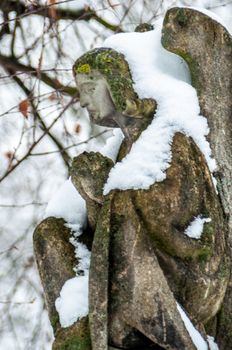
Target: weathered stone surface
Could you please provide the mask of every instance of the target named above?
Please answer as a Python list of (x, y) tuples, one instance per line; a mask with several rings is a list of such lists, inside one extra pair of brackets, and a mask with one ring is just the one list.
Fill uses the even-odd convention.
[[(207, 118), (210, 129), (210, 133), (208, 137), (212, 149), (213, 155), (217, 162), (217, 171), (215, 174), (217, 181), (219, 194), (223, 209), (228, 232), (228, 237), (226, 237), (230, 245), (231, 255), (232, 256), (232, 160), (231, 156), (232, 154), (232, 37), (222, 25), (205, 15), (193, 9), (179, 8), (172, 8), (167, 13), (164, 22), (162, 39), (162, 43), (165, 48), (183, 57), (187, 63), (191, 72), (192, 82), (197, 91), (202, 114)], [(230, 281), (222, 308), (217, 327), (214, 326), (216, 339), (219, 345), (220, 349), (225, 349), (232, 348), (232, 321), (231, 317), (232, 313), (232, 282)]]
[(232, 278), (230, 278), (223, 304), (217, 318), (217, 327), (214, 334), (220, 350), (226, 350), (232, 348)]
[[(88, 317), (85, 317), (74, 323), (71, 327), (61, 328), (58, 314), (55, 308), (55, 301), (60, 294), (60, 292), (65, 282), (69, 279), (75, 277), (74, 268), (78, 263), (74, 253), (74, 246), (69, 242), (70, 236), (70, 230), (65, 225), (65, 221), (54, 217), (50, 217), (43, 220), (34, 232), (34, 248), (37, 264), (45, 294), (46, 305), (49, 313), (49, 317), (54, 330), (55, 340), (53, 347), (54, 350), (91, 350), (91, 344), (89, 330)], [(91, 249), (92, 241), (92, 232), (86, 229), (80, 237), (80, 241), (84, 243)]]
[[(108, 350), (108, 341), (116, 347), (128, 349), (136, 348), (145, 349), (155, 344), (159, 344), (168, 348), (171, 344), (171, 349), (195, 349), (184, 326), (176, 306), (176, 302), (164, 276), (153, 250), (139, 220), (135, 221), (134, 206), (124, 196), (124, 202), (127, 208), (127, 214), (131, 221), (121, 219), (119, 224), (121, 231), (115, 232), (117, 238), (111, 236), (110, 247), (110, 270), (108, 265), (109, 223), (107, 217), (108, 205), (105, 203), (102, 209), (104, 224), (100, 218), (99, 226), (96, 231), (97, 238), (94, 242), (92, 253), (93, 258), (91, 266), (90, 283), (90, 325), (92, 345), (92, 349)], [(108, 270), (110, 271), (109, 275), (110, 286), (108, 302)], [(107, 325), (109, 316), (109, 340)], [(109, 227), (114, 230), (111, 222)], [(123, 213), (125, 216), (125, 210), (123, 206)], [(109, 219), (113, 220), (112, 214)]]
[[(162, 270), (175, 297), (185, 308), (193, 320), (200, 325), (204, 324), (217, 313), (222, 303), (228, 281), (229, 273), (228, 249), (224, 238), (225, 232), (223, 213), (212, 183), (211, 177), (204, 158), (194, 142), (181, 134), (176, 134), (172, 148), (172, 163), (167, 172), (167, 179), (160, 183), (156, 183), (148, 190), (113, 191), (111, 213), (110, 273), (109, 312), (110, 317), (109, 330), (113, 345), (121, 345), (140, 341), (140, 337), (134, 334), (134, 330), (140, 330), (156, 343), (167, 348), (167, 344), (162, 343), (162, 331), (172, 335), (170, 328), (160, 330), (160, 334), (155, 330), (154, 323), (150, 334), (138, 325), (147, 305), (152, 312), (149, 317), (151, 324), (160, 299), (165, 310), (165, 297), (156, 296), (156, 304), (152, 305), (152, 300), (148, 301), (152, 289), (155, 294), (155, 287), (145, 288), (149, 280), (147, 272), (159, 265)], [(197, 241), (184, 235), (184, 231), (191, 221), (200, 214), (212, 219), (211, 223), (205, 225), (202, 239)], [(149, 241), (148, 247), (152, 250), (151, 261), (157, 256), (159, 264), (145, 262), (146, 249), (143, 236)], [(157, 267), (158, 272), (154, 273), (152, 284), (162, 281), (161, 273)], [(140, 284), (142, 305), (139, 310), (139, 299), (133, 300)], [(181, 350), (180, 339), (172, 340), (172, 345)], [(181, 332), (178, 328), (178, 322), (174, 321), (176, 338)], [(135, 255), (135, 246), (139, 251), (136, 262), (130, 257)], [(171, 326), (171, 316), (165, 316), (166, 324)], [(166, 292), (168, 288), (161, 284), (161, 290)], [(175, 314), (172, 308), (171, 315)], [(140, 268), (139, 273), (134, 272)], [(136, 312), (132, 312), (133, 307)], [(161, 311), (157, 309), (157, 314)]]
[(110, 200), (105, 200), (104, 204), (99, 214), (98, 220), (93, 243), (92, 249), (90, 270), (89, 279), (89, 313), (90, 329), (92, 345), (92, 349), (96, 350), (100, 349), (104, 350), (108, 350), (108, 293), (109, 271), (109, 263), (110, 241)]
[(95, 230), (99, 212), (102, 204), (104, 200), (103, 197), (103, 188), (106, 181), (111, 168), (113, 167), (113, 161), (110, 159), (103, 156), (102, 154), (93, 152), (84, 152), (78, 156), (74, 158), (71, 169), (71, 179), (73, 183), (77, 190), (86, 201), (88, 220), (90, 225), (93, 230)]
[(63, 219), (58, 219), (53, 217), (49, 217), (42, 221), (35, 231), (33, 237), (34, 251), (39, 272), (45, 295), (45, 298), (50, 320), (55, 331), (59, 323), (58, 318), (58, 314), (55, 308), (55, 300), (57, 299), (64, 284), (67, 280), (75, 276), (75, 273), (73, 269), (76, 263), (73, 245), (69, 242), (70, 234), (70, 230), (64, 225), (65, 223)]
[[(160, 346), (168, 347), (168, 335), (172, 334), (172, 347), (178, 349), (192, 348), (187, 339), (182, 339), (185, 333), (181, 328), (175, 308), (172, 304), (175, 297), (185, 308), (193, 320), (201, 327), (217, 314), (224, 298), (229, 276), (228, 248), (225, 239), (226, 227), (222, 209), (214, 188), (210, 174), (204, 158), (198, 148), (192, 140), (181, 134), (176, 134), (172, 145), (172, 163), (167, 172), (167, 179), (160, 183), (156, 183), (148, 190), (112, 191), (98, 215), (98, 224), (93, 245), (90, 279), (91, 334), (95, 334), (92, 344), (102, 350), (107, 348), (107, 303), (109, 308), (109, 325), (110, 343), (115, 346), (124, 346), (145, 345), (141, 333)], [(201, 240), (191, 239), (183, 233), (192, 220), (199, 215), (211, 218), (211, 222), (205, 224)], [(161, 324), (160, 314), (165, 318), (166, 328), (155, 330), (154, 324)], [(147, 270), (154, 276), (149, 281)], [(155, 287), (158, 280), (160, 284), (157, 293)], [(107, 287), (109, 282), (110, 287), (108, 300)], [(162, 340), (165, 332), (167, 344)], [(146, 283), (152, 283), (152, 287), (146, 287)], [(147, 326), (141, 321), (147, 318)], [(173, 340), (173, 331), (177, 337)], [(146, 309), (149, 316), (145, 317)], [(171, 322), (173, 316), (176, 322)], [(173, 310), (169, 315), (168, 310)]]
[(218, 168), (216, 175), (218, 182), (221, 198), (226, 215), (230, 216), (230, 226), (231, 234), (230, 241), (232, 241), (232, 180), (232, 163), (231, 159), (232, 149), (232, 37), (224, 27), (220, 24), (206, 15), (196, 10), (184, 8), (172, 8), (166, 13), (162, 34), (162, 44), (166, 49), (183, 57), (189, 67), (193, 86), (196, 88), (202, 113), (207, 119), (210, 129), (209, 139), (213, 154), (217, 162)]
[[(109, 341), (116, 346), (129, 349), (135, 347), (139, 348), (145, 345), (158, 344), (164, 348), (179, 349), (195, 349), (184, 326), (179, 313), (176, 307), (176, 302), (171, 291), (155, 254), (149, 238), (149, 234), (135, 209), (133, 201), (129, 192), (127, 194), (118, 192), (112, 200), (111, 223), (110, 268), (109, 278), (110, 282), (109, 301)], [(127, 209), (125, 213), (125, 206)]]
[(135, 28), (135, 32), (142, 32), (140, 33), (150, 31), (154, 29), (154, 26), (152, 24), (146, 23), (142, 23), (140, 24)]
[[(141, 190), (134, 191), (133, 198), (134, 205), (151, 238), (151, 242), (171, 288), (177, 299), (185, 308), (194, 319), (203, 324), (217, 313), (224, 296), (229, 275), (228, 248), (225, 241), (226, 227), (220, 203), (216, 195), (210, 174), (204, 158), (198, 148), (192, 140), (181, 134), (177, 133), (174, 138), (172, 148), (172, 160), (171, 165), (167, 172), (167, 177), (163, 182), (154, 184), (148, 191)], [(199, 215), (211, 218), (211, 222), (204, 225), (204, 229), (201, 239), (197, 240), (188, 237), (183, 233), (193, 219)]]

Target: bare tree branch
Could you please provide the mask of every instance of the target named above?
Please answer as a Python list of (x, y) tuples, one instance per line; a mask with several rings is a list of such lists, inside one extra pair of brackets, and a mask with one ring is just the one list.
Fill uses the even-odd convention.
[[(85, 144), (86, 144), (92, 140), (93, 139), (95, 139), (103, 135), (104, 134), (108, 133), (112, 131), (110, 128), (109, 130), (105, 130), (97, 134), (92, 136), (85, 140), (72, 145), (64, 148), (63, 150), (67, 150), (72, 148), (78, 146)], [(40, 153), (31, 153), (30, 156), (39, 156), (48, 155), (61, 152), (58, 150), (56, 151), (51, 151)]]
[(74, 102), (74, 98), (72, 98), (69, 102), (64, 108), (60, 114), (56, 117), (44, 133), (32, 144), (24, 155), (18, 160), (16, 164), (12, 165), (10, 169), (9, 169), (4, 173), (0, 179), (0, 183), (1, 182), (8, 177), (7, 176), (13, 172), (24, 160), (28, 158), (32, 151), (40, 142), (47, 134), (47, 133), (61, 117), (66, 111), (73, 103)]
[[(0, 10), (4, 11), (4, 13), (8, 13), (12, 11), (17, 12), (17, 17), (10, 19), (5, 20), (0, 25), (5, 25), (11, 21), (25, 17), (34, 14), (45, 17), (53, 19), (51, 15), (51, 11), (48, 10), (53, 6), (60, 4), (68, 1), (61, 1), (54, 4), (43, 6), (34, 5), (31, 9), (27, 10), (29, 9), (20, 1), (8, 0), (6, 1), (0, 2)], [(109, 29), (114, 32), (121, 32), (123, 31), (121, 27), (113, 24), (109, 22), (97, 15), (96, 11), (93, 10), (88, 7), (81, 9), (76, 10), (56, 8), (56, 13), (57, 19), (70, 20), (81, 20), (88, 21), (92, 19), (96, 20), (98, 23), (102, 24), (105, 28)]]
[[(1, 204), (0, 202), (0, 207), (5, 208), (22, 208), (30, 206), (44, 206), (48, 204), (46, 203), (40, 203), (36, 202), (32, 202), (30, 203), (14, 204)], [(2, 253), (1, 251), (0, 254)]]
[[(38, 112), (36, 108), (32, 97), (30, 104), (31, 102), (31, 104), (35, 118), (39, 120), (41, 128), (49, 137), (54, 143), (57, 147), (62, 158), (66, 167), (69, 169), (70, 164), (71, 160), (70, 156), (68, 154), (65, 150), (63, 146), (59, 141), (48, 129), (45, 123)], [(32, 91), (29, 90), (17, 76), (16, 76), (13, 78), (20, 87), (24, 92), (27, 96), (29, 98), (34, 95), (33, 94)]]
[(64, 93), (71, 96), (79, 97), (79, 93), (77, 89), (73, 87), (69, 86), (65, 86), (58, 81), (57, 79), (53, 79), (51, 78), (46, 74), (42, 71), (38, 72), (38, 70), (34, 68), (29, 66), (30, 65), (27, 66), (19, 62), (18, 62), (16, 58), (11, 56), (12, 57), (5, 56), (0, 54), (0, 65), (2, 65), (10, 74), (14, 74), (17, 72), (23, 72), (35, 77), (39, 78), (46, 84), (51, 87), (55, 89), (58, 89)]

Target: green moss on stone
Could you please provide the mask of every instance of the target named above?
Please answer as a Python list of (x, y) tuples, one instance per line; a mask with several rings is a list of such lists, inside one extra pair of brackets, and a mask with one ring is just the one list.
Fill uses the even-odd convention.
[(200, 264), (204, 264), (201, 266), (204, 267), (204, 265), (212, 255), (212, 249), (205, 247), (203, 247), (199, 252), (199, 253), (198, 257)]
[(220, 266), (219, 275), (220, 279), (228, 281), (229, 279), (229, 278), (231, 271), (231, 260), (229, 256), (224, 255), (223, 258), (223, 262)]
[(53, 328), (53, 329), (55, 333), (57, 329), (60, 325), (59, 321), (59, 317), (58, 313), (54, 315), (53, 315), (50, 320), (51, 324)]
[(91, 342), (89, 337), (86, 338), (82, 337), (74, 336), (72, 337), (64, 340), (64, 341), (60, 347), (59, 346), (59, 350), (90, 350), (91, 348)]
[(187, 63), (189, 67), (191, 76), (191, 81), (193, 86), (198, 89), (202, 87), (200, 86), (199, 85), (199, 80), (198, 78), (200, 70), (198, 63), (194, 59), (190, 54), (180, 49), (175, 49), (177, 50), (173, 50), (174, 53), (182, 57)]
[(53, 350), (91, 350), (91, 342), (89, 328), (88, 317), (85, 317), (80, 320), (76, 322), (73, 326), (66, 328), (60, 328), (56, 335), (56, 339), (53, 345)]
[(227, 333), (227, 338), (232, 338), (232, 315), (231, 315), (225, 310), (225, 306), (223, 306), (220, 311), (219, 316), (219, 320), (220, 328), (225, 329)]
[(186, 16), (186, 12), (184, 8), (180, 8), (177, 12), (176, 15), (177, 13), (176, 17), (177, 21), (180, 26), (186, 26), (188, 22), (188, 19), (189, 21), (187, 14)]
[(215, 229), (213, 224), (211, 222), (209, 223), (204, 223), (204, 227), (202, 235), (202, 242), (206, 244), (212, 244), (213, 242), (214, 237), (215, 233)]

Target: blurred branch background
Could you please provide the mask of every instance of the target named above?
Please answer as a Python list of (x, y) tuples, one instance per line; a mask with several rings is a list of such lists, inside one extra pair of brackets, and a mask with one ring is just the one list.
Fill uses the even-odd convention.
[(105, 38), (117, 32), (133, 31), (138, 24), (145, 22), (152, 23), (163, 15), (168, 8), (179, 5), (204, 7), (224, 17), (228, 27), (232, 22), (232, 1), (211, 1), (201, 0), (197, 1), (139, 0), (46, 0), (0, 0), (0, 243), (0, 349), (26, 349), (51, 349), (52, 333), (45, 308), (42, 290), (33, 258), (32, 235), (34, 228), (43, 217), (44, 210), (48, 201), (67, 177), (72, 158), (95, 143), (104, 144), (107, 134), (103, 128), (90, 125), (87, 114), (79, 108), (78, 95), (72, 73), (72, 66), (76, 58), (86, 51), (96, 46), (101, 46)]

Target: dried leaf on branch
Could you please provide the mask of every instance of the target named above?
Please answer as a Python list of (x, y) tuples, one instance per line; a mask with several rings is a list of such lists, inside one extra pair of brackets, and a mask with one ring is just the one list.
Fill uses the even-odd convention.
[(28, 116), (28, 112), (29, 104), (28, 99), (26, 99), (22, 101), (19, 104), (19, 110), (27, 120)]

